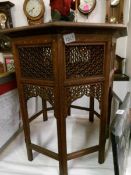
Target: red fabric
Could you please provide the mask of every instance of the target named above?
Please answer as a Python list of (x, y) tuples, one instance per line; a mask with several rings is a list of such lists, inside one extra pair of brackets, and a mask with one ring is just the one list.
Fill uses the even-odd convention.
[(14, 80), (7, 83), (3, 84), (0, 84), (0, 95), (1, 95), (7, 92), (16, 88), (17, 87), (16, 80)]
[(70, 8), (75, 9), (75, 2), (72, 0), (50, 0), (51, 11), (52, 10), (57, 10), (62, 14), (60, 15), (67, 16), (68, 16), (70, 12)]

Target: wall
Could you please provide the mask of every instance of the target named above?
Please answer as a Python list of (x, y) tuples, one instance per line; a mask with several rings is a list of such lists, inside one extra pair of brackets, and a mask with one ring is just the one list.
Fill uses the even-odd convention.
[[(130, 11), (130, 15), (128, 27), (128, 34), (127, 47), (127, 74), (129, 75), (130, 79), (131, 79), (131, 45), (130, 47), (131, 43), (131, 9)], [(130, 81), (130, 93), (131, 91), (131, 80)]]
[[(105, 16), (105, 0), (97, 0), (98, 3), (97, 4), (95, 9), (91, 15), (87, 18), (87, 16), (84, 16), (79, 13), (78, 16), (78, 21), (85, 22), (104, 22)], [(11, 13), (12, 11), (13, 23), (14, 27), (24, 26), (27, 25), (27, 21), (23, 11), (23, 6), (24, 0), (11, 0), (9, 1), (13, 3), (16, 5), (12, 8)], [(45, 8), (45, 15), (44, 20), (45, 22), (49, 22), (51, 19), (50, 13), (50, 9), (49, 2), (51, 0), (44, 0)], [(4, 1), (6, 0), (0, 0), (0, 2)]]
[[(128, 37), (122, 37), (117, 40), (116, 50), (116, 54), (123, 58), (127, 58), (127, 41)], [(124, 24), (127, 25), (129, 21), (129, 15), (130, 7), (131, 3), (130, 5), (130, 0), (125, 0), (124, 9)]]
[[(94, 11), (88, 17), (83, 15), (79, 13), (78, 14), (78, 23), (79, 21), (84, 22), (96, 22), (100, 23), (105, 21), (106, 5), (106, 0), (97, 0), (96, 6)], [(11, 11), (12, 13), (14, 27), (24, 26), (27, 25), (27, 21), (23, 11), (23, 6), (24, 0), (11, 0), (9, 1), (15, 4)], [(50, 12), (50, 8), (49, 4), (50, 0), (44, 0), (45, 8), (45, 13), (44, 22), (49, 22), (51, 19)], [(124, 13), (124, 23), (126, 23), (128, 22), (128, 18), (129, 6), (130, 0), (125, 0), (125, 2), (124, 11), (127, 13)], [(0, 2), (7, 1), (5, 0), (0, 0)]]

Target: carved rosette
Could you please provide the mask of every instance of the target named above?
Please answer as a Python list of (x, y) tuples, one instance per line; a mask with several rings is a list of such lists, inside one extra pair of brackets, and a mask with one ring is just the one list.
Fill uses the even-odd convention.
[(104, 55), (105, 50), (104, 45), (105, 44), (91, 44), (90, 42), (90, 45), (83, 43), (78, 43), (80, 44), (66, 45), (65, 48), (66, 66), (66, 77), (67, 79), (74, 78), (82, 78), (86, 77), (93, 76), (103, 75)]
[(96, 98), (99, 102), (100, 104), (101, 102), (102, 96), (103, 86), (103, 82), (98, 82), (100, 83), (95, 83), (83, 85), (75, 86), (70, 87), (66, 88), (66, 94), (67, 110), (68, 108), (71, 104), (74, 101), (80, 98), (85, 95), (88, 97), (92, 97)]
[(26, 101), (30, 98), (39, 96), (50, 103), (53, 107), (54, 105), (54, 92), (53, 88), (49, 87), (38, 86), (36, 85), (28, 84), (24, 84), (23, 88), (24, 90), (24, 96)]
[(50, 80), (53, 80), (54, 76), (53, 71), (53, 66), (52, 53), (52, 49), (50, 45), (40, 45), (36, 46), (31, 46), (21, 47), (23, 46), (18, 47), (19, 58), (20, 62), (21, 72), (22, 77), (27, 78)]

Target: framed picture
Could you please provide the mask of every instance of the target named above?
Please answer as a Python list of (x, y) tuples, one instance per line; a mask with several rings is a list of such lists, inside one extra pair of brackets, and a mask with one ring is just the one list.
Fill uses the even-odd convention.
[(123, 102), (120, 106), (119, 110), (117, 110), (116, 114), (111, 124), (111, 133), (112, 149), (113, 153), (114, 167), (115, 175), (125, 175), (126, 171), (128, 157), (130, 142), (130, 131), (131, 127), (130, 110), (130, 93), (127, 93), (127, 94), (124, 101)]
[(0, 62), (0, 73), (4, 73), (4, 66), (2, 62)]
[(6, 72), (14, 72), (15, 71), (14, 60), (12, 55), (8, 55), (10, 56), (5, 56), (5, 64)]

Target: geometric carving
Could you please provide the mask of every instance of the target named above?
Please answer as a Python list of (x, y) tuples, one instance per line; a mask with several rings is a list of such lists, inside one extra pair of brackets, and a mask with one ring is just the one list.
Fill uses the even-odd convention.
[(67, 99), (66, 97), (67, 106), (69, 107), (73, 101), (78, 100), (76, 99), (80, 98), (85, 95), (88, 97), (92, 97), (96, 98), (99, 102), (100, 103), (101, 103), (102, 97), (103, 86), (103, 82), (98, 82), (100, 83), (94, 83), (82, 85), (76, 86), (74, 86), (66, 88), (66, 95)]
[(36, 46), (27, 46), (23, 47), (23, 46), (18, 47), (19, 56), (21, 71), (21, 75), (25, 78), (33, 78), (47, 80), (53, 80), (53, 68), (52, 57), (52, 53), (51, 46), (47, 45), (38, 45)]
[(65, 48), (66, 68), (66, 77), (67, 79), (72, 78), (79, 78), (93, 76), (98, 75), (102, 75), (103, 73), (104, 55), (104, 45), (102, 44), (93, 44), (89, 43), (90, 45), (83, 43), (78, 43), (80, 44), (66, 45)]
[(23, 88), (24, 90), (24, 96), (26, 101), (30, 98), (39, 96), (43, 99), (47, 101), (53, 106), (54, 106), (54, 93), (53, 89), (54, 88), (41, 86), (29, 84), (24, 84)]

